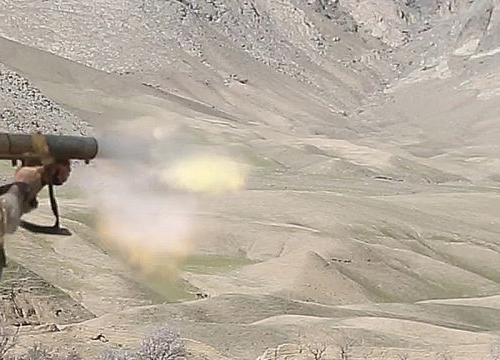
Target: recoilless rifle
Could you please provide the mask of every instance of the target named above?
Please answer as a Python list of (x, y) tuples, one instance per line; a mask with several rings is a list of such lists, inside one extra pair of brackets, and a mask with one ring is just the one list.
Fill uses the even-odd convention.
[[(98, 155), (98, 142), (94, 137), (61, 135), (27, 134), (0, 133), (0, 160), (10, 160), (13, 166), (17, 166), (20, 161), (22, 166), (32, 166), (43, 165), (49, 172), (49, 179), (48, 186), (51, 208), (55, 218), (55, 224), (52, 226), (42, 226), (33, 224), (26, 221), (21, 221), (21, 226), (30, 231), (63, 235), (69, 235), (68, 231), (60, 227), (59, 213), (51, 173), (55, 164), (59, 162), (66, 162), (72, 160), (83, 160), (87, 164)], [(0, 194), (6, 193), (12, 184), (7, 184), (0, 187)]]

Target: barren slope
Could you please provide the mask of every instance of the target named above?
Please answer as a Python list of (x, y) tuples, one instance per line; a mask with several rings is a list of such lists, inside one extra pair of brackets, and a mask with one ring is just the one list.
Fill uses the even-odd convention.
[[(133, 346), (146, 330), (167, 321), (180, 328), (194, 354), (211, 358), (252, 359), (284, 343), (299, 343), (298, 336), (306, 333), (309, 341), (337, 342), (342, 331), (364, 342), (354, 350), (360, 354), (374, 346), (374, 357), (385, 358), (406, 350), (416, 358), (449, 351), (458, 359), (488, 355), (500, 329), (500, 315), (495, 297), (500, 295), (499, 248), (499, 104), (500, 53), (497, 48), (499, 1), (405, 1), (300, 1), (137, 1), (80, 3), (0, 0), (0, 34), (15, 41), (0, 38), (0, 71), (16, 71), (51, 100), (58, 114), (44, 115), (47, 108), (14, 94), (0, 82), (0, 112), (9, 131), (17, 113), (7, 110), (21, 103), (37, 110), (30, 115), (44, 119), (43, 124), (60, 121), (60, 132), (81, 131), (70, 124), (86, 120), (98, 130), (116, 125), (139, 133), (152, 126), (175, 126), (174, 138), (181, 148), (214, 149), (250, 166), (245, 191), (198, 199), (192, 257), (183, 266), (179, 282), (141, 283), (136, 273), (101, 249), (92, 223), (92, 209), (75, 189), (90, 170), (78, 168), (67, 190), (61, 190), (66, 224), (75, 234), (68, 238), (38, 237), (22, 231), (8, 240), (8, 256), (23, 267), (9, 273), (12, 279), (25, 277), (45, 284), (26, 296), (28, 306), (41, 295), (64, 309), (79, 308), (63, 319), (39, 315), (37, 322), (67, 324), (58, 333), (34, 329), (23, 341), (50, 340), (55, 346), (70, 343), (90, 355), (105, 345)], [(103, 344), (90, 339), (102, 332), (111, 343)], [(35, 219), (49, 222), (46, 205)], [(196, 292), (209, 298), (194, 300)]]

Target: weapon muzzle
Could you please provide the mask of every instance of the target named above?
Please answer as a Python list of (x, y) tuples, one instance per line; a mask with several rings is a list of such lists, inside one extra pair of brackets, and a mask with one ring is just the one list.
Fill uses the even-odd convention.
[[(88, 162), (96, 157), (98, 152), (98, 141), (93, 137), (58, 135), (44, 135), (51, 157), (57, 160), (84, 160)], [(33, 145), (33, 136), (25, 134), (18, 134), (0, 133), (0, 153), (2, 158), (8, 158), (15, 160), (33, 158), (37, 158), (39, 155)]]

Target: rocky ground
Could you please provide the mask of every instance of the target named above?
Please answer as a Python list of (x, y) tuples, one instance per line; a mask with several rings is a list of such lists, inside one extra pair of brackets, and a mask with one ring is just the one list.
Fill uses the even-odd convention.
[(84, 121), (78, 118), (43, 95), (40, 90), (35, 87), (26, 79), (4, 65), (0, 63), (0, 88), (2, 112), (0, 114), (4, 131), (19, 133), (28, 133), (34, 131), (40, 131), (44, 133), (86, 135), (89, 130), (88, 124)]
[[(39, 340), (56, 347), (74, 346), (89, 358), (106, 346), (130, 348), (152, 327), (167, 322), (180, 329), (195, 359), (312, 359), (311, 349), (326, 349), (323, 359), (334, 359), (347, 343), (356, 358), (455, 358), (496, 358), (499, 330), (499, 214), (499, 155), (500, 3), (496, 0), (403, 1), (305, 0), (122, 1), (94, 0), (89, 2), (0, 0), (0, 117), (3, 130), (19, 132), (38, 130), (68, 134), (101, 134), (104, 143), (120, 131), (130, 134), (168, 134), (168, 144), (158, 144), (156, 165), (181, 159), (185, 153), (217, 152), (247, 167), (244, 190), (196, 198), (188, 256), (175, 279), (145, 277), (107, 251), (95, 222), (95, 209), (85, 194), (96, 174), (101, 174), (100, 185), (121, 196), (102, 196), (101, 201), (117, 201), (119, 211), (152, 200), (141, 210), (156, 220), (154, 224), (134, 213), (129, 223), (138, 222), (149, 238), (148, 226), (164, 232), (168, 240), (180, 230), (165, 218), (156, 219), (154, 210), (171, 211), (141, 192), (122, 192), (115, 182), (120, 173), (101, 163), (76, 169), (70, 184), (59, 191), (66, 224), (74, 234), (67, 238), (33, 235), (23, 230), (8, 239), (7, 253), (11, 265), (1, 288), (2, 313), (10, 323), (27, 323), (20, 347)], [(51, 222), (49, 208), (44, 204), (38, 213), (29, 215), (40, 222)], [(139, 152), (120, 137), (123, 151), (129, 154)], [(126, 182), (141, 185), (142, 177), (136, 173)], [(230, 178), (228, 167), (218, 171)], [(8, 163), (1, 171), (9, 175)]]

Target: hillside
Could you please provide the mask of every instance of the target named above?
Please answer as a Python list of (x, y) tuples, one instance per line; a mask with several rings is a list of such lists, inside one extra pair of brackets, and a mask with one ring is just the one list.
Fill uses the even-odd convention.
[[(8, 268), (1, 286), (8, 322), (20, 321), (11, 310), (12, 301), (33, 311), (21, 345), (41, 340), (54, 346), (73, 346), (90, 357), (106, 346), (132, 347), (151, 327), (167, 322), (180, 329), (194, 358), (255, 359), (265, 353), (302, 359), (293, 344), (319, 342), (330, 343), (329, 357), (346, 333), (358, 341), (354, 350), (359, 357), (392, 358), (407, 352), (413, 360), (448, 353), (458, 360), (490, 356), (500, 332), (499, 214), (500, 58), (500, 2), (496, 0), (403, 1), (307, 0), (113, 1), (97, 0), (91, 2), (0, 0), (0, 115), (2, 129), (10, 131), (42, 131), (69, 134), (96, 134), (107, 150), (121, 153), (123, 163), (100, 159), (90, 166), (76, 166), (70, 184), (58, 190), (65, 224), (74, 234), (66, 238), (34, 235), (22, 230), (7, 239)], [(216, 175), (223, 180), (215, 185), (228, 191), (208, 195), (187, 191), (207, 184)], [(46, 204), (29, 219), (50, 222), (50, 208)], [(164, 264), (163, 273), (146, 276), (151, 264)], [(109, 343), (90, 340), (101, 332)], [(13, 171), (6, 163), (1, 174), (8, 176)], [(19, 291), (15, 301), (10, 294), (12, 286)], [(46, 324), (60, 324), (56, 333)]]

